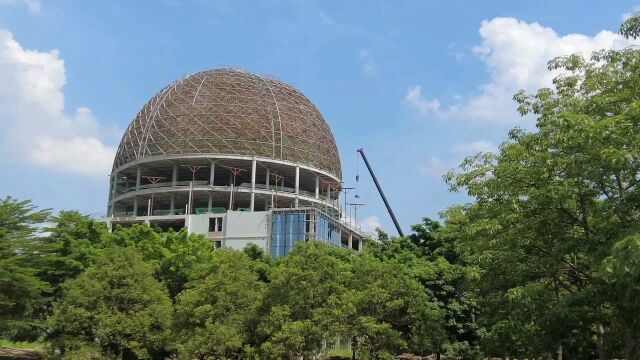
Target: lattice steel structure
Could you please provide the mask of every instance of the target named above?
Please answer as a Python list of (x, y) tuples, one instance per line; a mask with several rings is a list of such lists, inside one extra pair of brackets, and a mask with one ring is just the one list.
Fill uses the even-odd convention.
[[(314, 104), (295, 88), (278, 80), (232, 69), (217, 69), (197, 73), (176, 81), (158, 92), (138, 113), (125, 132), (114, 160), (108, 209), (109, 216), (153, 216), (157, 214), (177, 215), (183, 211), (187, 214), (217, 210), (253, 210), (307, 206), (329, 207), (336, 214), (340, 210), (337, 201), (341, 184), (341, 166), (334, 138), (328, 125)], [(166, 181), (150, 183), (149, 178), (160, 178)]]
[(140, 111), (126, 130), (117, 152), (111, 173), (107, 223), (109, 228), (144, 223), (164, 229), (187, 228), (190, 233), (202, 234), (220, 246), (242, 249), (249, 243), (257, 244), (276, 257), (286, 255), (295, 243), (314, 238), (327, 243), (360, 251), (365, 240), (357, 228), (341, 220), (339, 197), (342, 186), (340, 161), (335, 140), (328, 125), (314, 104), (296, 89), (278, 80), (231, 69), (217, 69), (197, 73), (174, 82), (157, 93)]
[(113, 170), (136, 160), (160, 155), (207, 154), (255, 155), (260, 157), (285, 160), (318, 168), (341, 178), (341, 166), (334, 138), (328, 125), (314, 104), (295, 88), (278, 80), (232, 69), (216, 69), (197, 73), (176, 81), (158, 92), (141, 110), (127, 129), (118, 150), (113, 166)]

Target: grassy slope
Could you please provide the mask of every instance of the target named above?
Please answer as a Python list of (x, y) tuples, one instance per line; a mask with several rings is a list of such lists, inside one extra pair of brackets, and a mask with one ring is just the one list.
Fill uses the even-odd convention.
[(6, 340), (4, 340), (0, 339), (0, 346), (10, 347), (14, 348), (23, 349), (43, 349), (45, 348), (45, 344), (40, 342), (13, 342)]

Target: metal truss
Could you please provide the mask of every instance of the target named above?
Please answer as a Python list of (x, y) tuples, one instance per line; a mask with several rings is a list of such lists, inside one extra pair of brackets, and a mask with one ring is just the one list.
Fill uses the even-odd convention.
[(142, 158), (165, 155), (208, 154), (253, 155), (268, 158), (285, 160), (318, 168), (341, 178), (341, 166), (336, 144), (330, 128), (314, 104), (295, 88), (278, 80), (232, 69), (216, 69), (197, 73), (176, 81), (160, 91), (143, 107), (129, 126), (120, 144), (114, 162), (113, 169)]

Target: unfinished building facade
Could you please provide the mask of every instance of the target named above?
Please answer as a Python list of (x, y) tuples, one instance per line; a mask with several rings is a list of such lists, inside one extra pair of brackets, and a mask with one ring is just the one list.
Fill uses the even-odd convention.
[(296, 242), (317, 239), (333, 245), (361, 250), (365, 240), (357, 228), (342, 221), (339, 197), (342, 186), (340, 161), (336, 144), (330, 128), (315, 105), (295, 88), (278, 80), (232, 69), (217, 69), (197, 73), (176, 81), (161, 90), (141, 109), (127, 129), (119, 146), (111, 173), (107, 223), (110, 228), (143, 222), (164, 229), (186, 228), (192, 233), (204, 234), (219, 246), (239, 249), (254, 242), (274, 257), (286, 255)]

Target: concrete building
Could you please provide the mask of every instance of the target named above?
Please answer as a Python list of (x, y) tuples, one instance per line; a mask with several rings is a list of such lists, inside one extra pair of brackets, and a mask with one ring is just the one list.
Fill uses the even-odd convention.
[(341, 220), (340, 194), (342, 187), (341, 165), (336, 144), (330, 129), (318, 109), (298, 90), (278, 80), (231, 69), (217, 69), (197, 73), (176, 81), (161, 90), (141, 109), (125, 132), (116, 155), (110, 179), (107, 225), (111, 228), (141, 223), (164, 229), (180, 229), (186, 227), (190, 233), (203, 234), (215, 242), (217, 247), (243, 248), (250, 243), (257, 244), (274, 257), (286, 255), (297, 242), (315, 239), (360, 251), (367, 240), (355, 225)]

